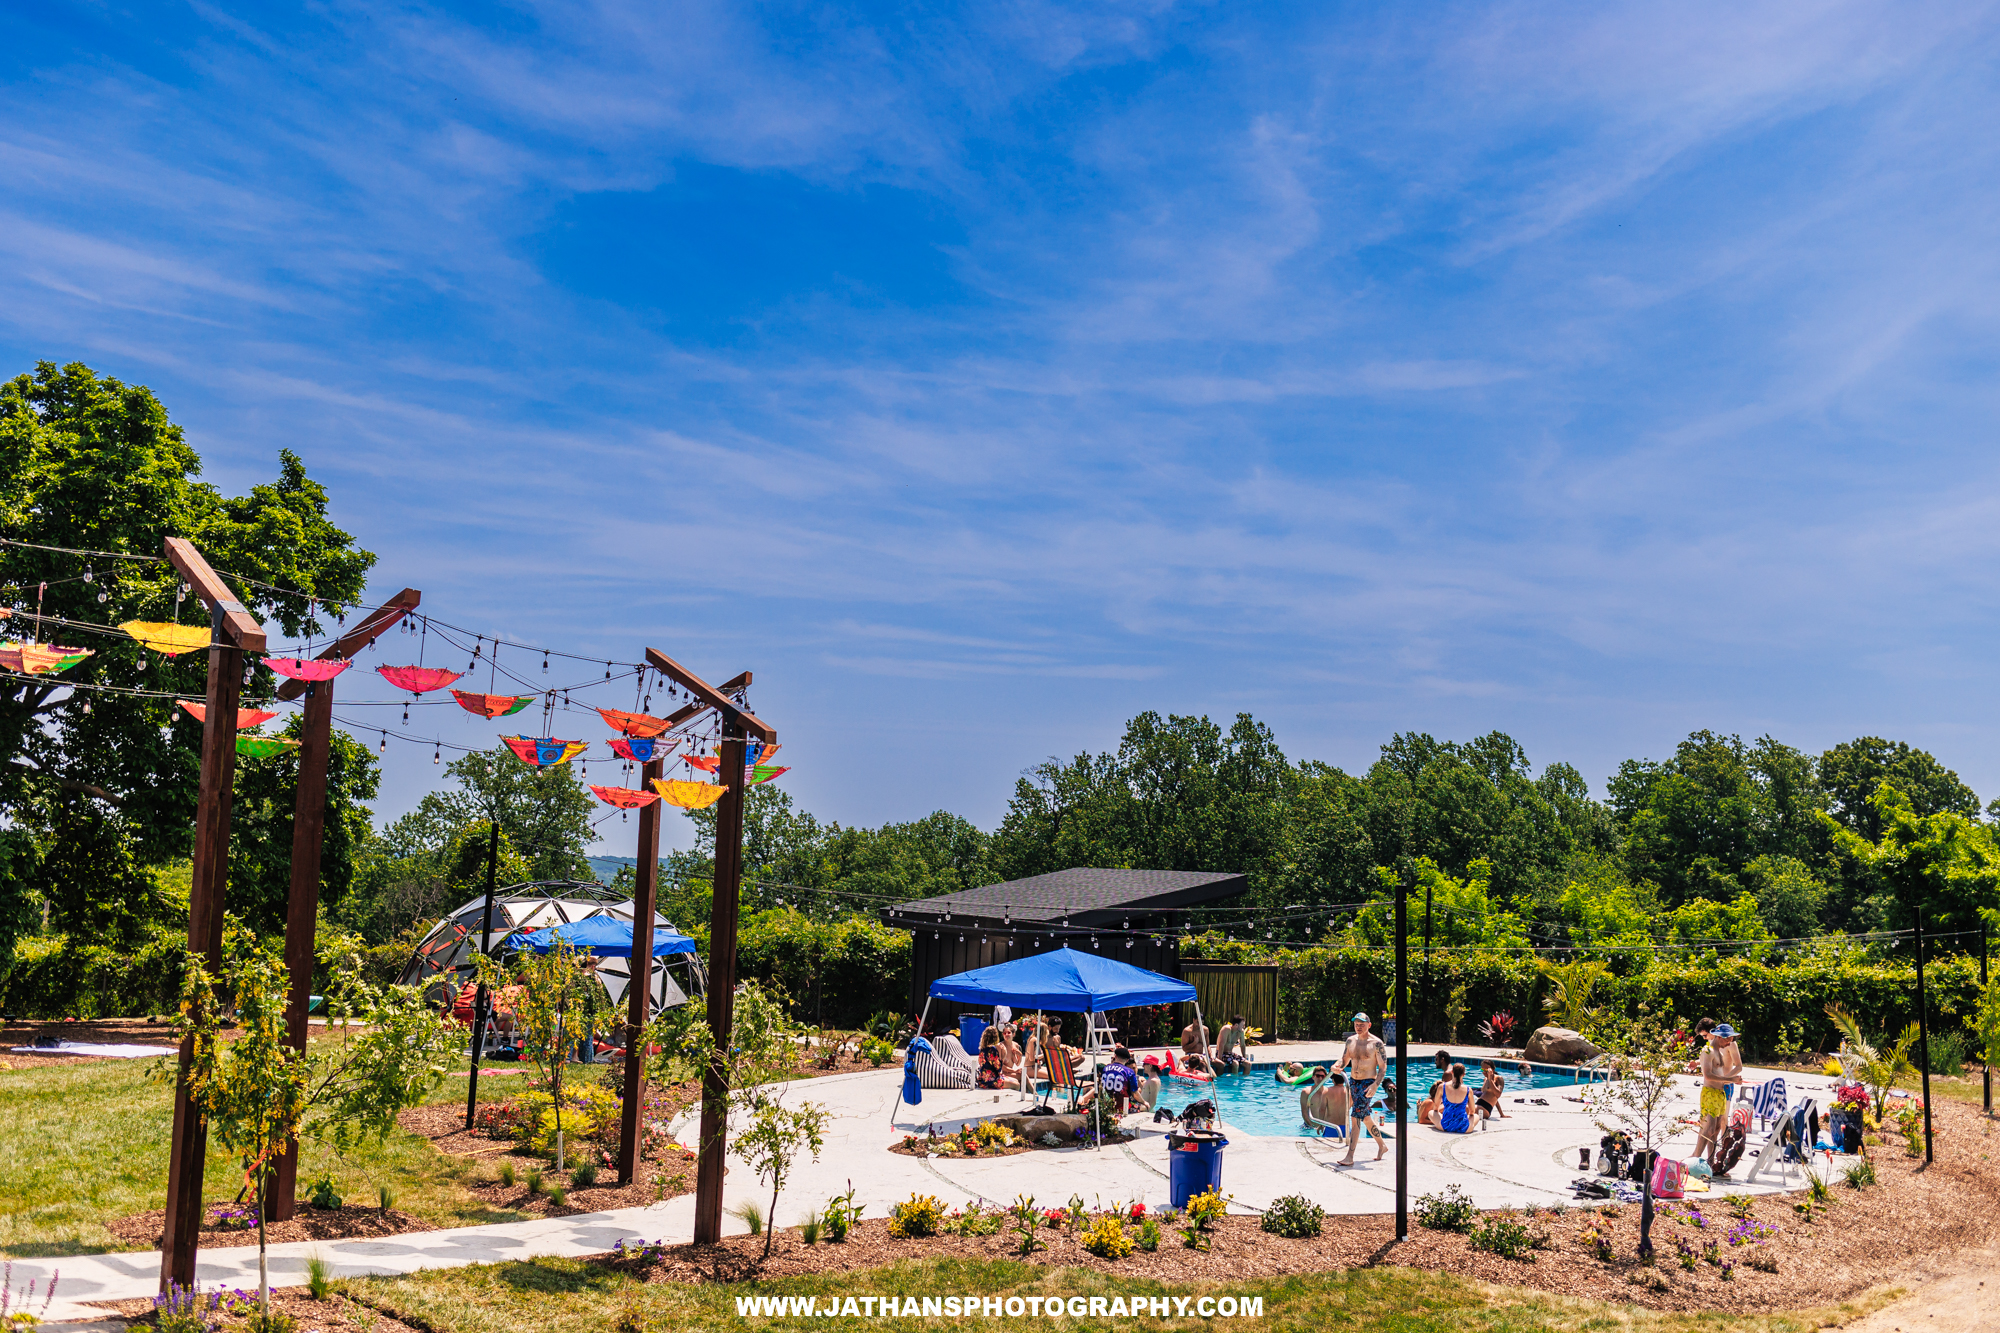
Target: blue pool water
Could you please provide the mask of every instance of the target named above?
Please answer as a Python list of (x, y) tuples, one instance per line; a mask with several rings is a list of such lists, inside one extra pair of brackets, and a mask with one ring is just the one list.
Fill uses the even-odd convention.
[[(1237, 1132), (1263, 1136), (1302, 1136), (1307, 1133), (1300, 1120), (1298, 1105), (1299, 1087), (1279, 1083), (1274, 1077), (1275, 1064), (1260, 1064), (1244, 1075), (1219, 1075), (1212, 1084), (1200, 1085), (1169, 1078), (1163, 1086), (1162, 1104), (1177, 1110), (1205, 1096), (1212, 1096), (1223, 1123)], [(1518, 1061), (1499, 1068), (1506, 1081), (1505, 1097), (1540, 1094), (1539, 1090), (1557, 1089), (1574, 1094), (1576, 1075), (1572, 1069), (1533, 1065), (1533, 1074), (1524, 1078), (1518, 1073)], [(1439, 1075), (1431, 1060), (1411, 1058), (1411, 1119), (1415, 1117), (1415, 1102), (1423, 1097)], [(1467, 1082), (1478, 1087), (1478, 1072), (1468, 1069)], [(1397, 1077), (1398, 1064), (1390, 1060), (1391, 1078)]]

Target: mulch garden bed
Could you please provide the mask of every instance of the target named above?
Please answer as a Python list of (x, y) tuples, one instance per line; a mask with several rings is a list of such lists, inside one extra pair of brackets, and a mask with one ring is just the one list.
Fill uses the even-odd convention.
[[(1749, 1215), (1780, 1230), (1764, 1249), (1777, 1260), (1775, 1274), (1753, 1269), (1744, 1261), (1755, 1247), (1730, 1247), (1725, 1236), (1735, 1219), (1722, 1198), (1728, 1183), (1692, 1200), (1709, 1224), (1702, 1229), (1673, 1220), (1681, 1205), (1663, 1203), (1653, 1231), (1658, 1263), (1649, 1269), (1635, 1259), (1640, 1207), (1569, 1206), (1563, 1214), (1513, 1215), (1549, 1239), (1530, 1263), (1473, 1249), (1465, 1235), (1414, 1228), (1407, 1244), (1393, 1244), (1393, 1219), (1382, 1215), (1328, 1217), (1318, 1238), (1290, 1240), (1263, 1232), (1256, 1217), (1227, 1217), (1216, 1227), (1209, 1251), (1190, 1250), (1172, 1225), (1163, 1226), (1160, 1249), (1109, 1262), (1082, 1249), (1072, 1231), (1041, 1228), (1035, 1233), (1048, 1247), (1024, 1258), (1029, 1264), (1091, 1268), (1171, 1282), (1225, 1282), (1380, 1265), (1413, 1267), (1498, 1284), (1677, 1311), (1759, 1312), (1829, 1306), (1886, 1283), (1909, 1286), (1949, 1268), (1955, 1254), (2000, 1240), (2000, 1168), (1988, 1155), (2000, 1151), (2000, 1135), (1977, 1109), (1938, 1106), (1937, 1163), (1927, 1168), (1893, 1140), (1871, 1149), (1880, 1183), (1857, 1191), (1836, 1182), (1837, 1201), (1808, 1223), (1793, 1208), (1798, 1195), (1760, 1197)], [(733, 1236), (714, 1246), (666, 1246), (652, 1263), (605, 1255), (596, 1260), (658, 1282), (721, 1282), (859, 1270), (915, 1258), (1021, 1258), (1011, 1224), (995, 1235), (894, 1239), (884, 1219), (857, 1223), (844, 1243), (804, 1246), (796, 1229), (779, 1232), (769, 1261), (761, 1259), (762, 1238)], [(1734, 1275), (1699, 1259), (1691, 1273), (1679, 1266), (1677, 1240), (1697, 1248), (1714, 1239)], [(1610, 1239), (1613, 1258), (1602, 1262), (1582, 1233), (1593, 1227)]]
[[(301, 1331), (355, 1330), (370, 1333), (423, 1333), (427, 1331), (340, 1295), (334, 1295), (324, 1301), (312, 1299), (304, 1287), (272, 1289), (271, 1306), (274, 1313), (292, 1316)], [(152, 1307), (150, 1299), (101, 1303), (99, 1307), (132, 1321), (129, 1326), (135, 1329), (150, 1328)], [(223, 1333), (245, 1328), (254, 1303), (240, 1307), (242, 1312), (234, 1315), (222, 1311), (210, 1317)]]
[[(301, 1241), (380, 1237), (434, 1229), (428, 1222), (399, 1210), (349, 1205), (336, 1209), (315, 1209), (301, 1202), (294, 1219), (266, 1223), (266, 1239), (272, 1244)], [(162, 1244), (165, 1210), (154, 1210), (105, 1223), (108, 1230), (125, 1242), (147, 1248), (157, 1248)], [(202, 1249), (257, 1245), (257, 1228), (226, 1228), (214, 1224), (214, 1209), (220, 1205), (211, 1204), (200, 1233), (200, 1245)]]

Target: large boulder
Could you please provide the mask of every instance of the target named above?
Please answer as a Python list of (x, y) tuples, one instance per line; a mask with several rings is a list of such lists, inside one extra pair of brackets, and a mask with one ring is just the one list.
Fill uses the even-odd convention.
[(1081, 1115), (1056, 1115), (1052, 1116), (1006, 1116), (993, 1118), (993, 1123), (1011, 1130), (1025, 1140), (1039, 1143), (1045, 1134), (1053, 1132), (1059, 1140), (1066, 1142), (1074, 1140), (1078, 1130), (1088, 1123), (1088, 1117)]
[(1575, 1030), (1554, 1026), (1542, 1026), (1534, 1032), (1524, 1047), (1523, 1057), (1530, 1062), (1556, 1064), (1579, 1065), (1606, 1053)]

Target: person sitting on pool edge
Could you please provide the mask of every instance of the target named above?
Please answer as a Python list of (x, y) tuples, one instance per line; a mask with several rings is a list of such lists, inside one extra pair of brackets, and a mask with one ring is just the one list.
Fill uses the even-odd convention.
[(1426, 1097), (1418, 1104), (1418, 1124), (1423, 1125), (1435, 1125), (1436, 1112), (1441, 1102), (1442, 1080), (1433, 1083)]
[(1133, 1056), (1129, 1049), (1121, 1045), (1114, 1049), (1112, 1061), (1098, 1073), (1098, 1087), (1086, 1094), (1079, 1104), (1087, 1108), (1102, 1094), (1108, 1104), (1105, 1109), (1108, 1114), (1122, 1116), (1131, 1112), (1133, 1096), (1141, 1086), (1139, 1076), (1133, 1066)]
[(1218, 1073), (1239, 1073), (1247, 1071), (1249, 1064), (1246, 1053), (1248, 1033), (1244, 1015), (1234, 1014), (1227, 1025), (1217, 1034), (1214, 1054)]
[(1470, 1109), (1474, 1099), (1473, 1089), (1463, 1084), (1464, 1070), (1462, 1065), (1454, 1063), (1450, 1068), (1448, 1081), (1441, 1093), (1442, 1101), (1434, 1121), (1435, 1126), (1442, 1132), (1450, 1134), (1464, 1134), (1470, 1131)]
[(1492, 1061), (1482, 1061), (1481, 1066), (1483, 1082), (1478, 1094), (1481, 1118), (1481, 1129), (1485, 1128), (1486, 1122), (1496, 1115), (1502, 1118), (1508, 1118), (1501, 1105), (1505, 1089), (1505, 1082)]
[(1158, 1107), (1162, 1090), (1162, 1068), (1158, 1056), (1148, 1055), (1139, 1070), (1140, 1082), (1134, 1101), (1143, 1109), (1150, 1111)]

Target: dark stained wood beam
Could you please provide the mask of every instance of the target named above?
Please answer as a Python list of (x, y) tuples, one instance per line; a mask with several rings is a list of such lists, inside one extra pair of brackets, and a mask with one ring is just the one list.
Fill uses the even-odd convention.
[(217, 627), (233, 646), (241, 651), (263, 653), (267, 645), (263, 629), (227, 584), (212, 568), (191, 542), (177, 537), (166, 537), (164, 544), (165, 555), (205, 604), (217, 613)]
[[(421, 591), (405, 588), (365, 618), (334, 643), (317, 655), (319, 660), (351, 659), (417, 608), (421, 602)], [(278, 687), (277, 696), (282, 700), (294, 700), (306, 691), (308, 682), (288, 678)]]
[[(740, 717), (745, 731), (756, 736), (767, 745), (776, 743), (777, 732), (773, 728), (742, 708), (723, 691), (714, 687), (673, 659), (651, 648), (646, 648), (646, 659), (648, 664), (677, 682), (702, 704), (722, 711), (724, 718)], [(738, 680), (748, 684), (749, 675), (746, 671)], [(742, 688), (732, 680), (731, 686)]]

